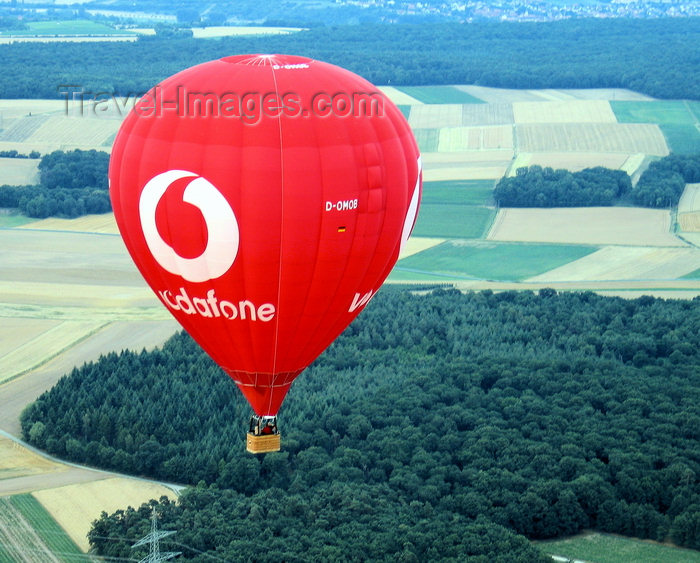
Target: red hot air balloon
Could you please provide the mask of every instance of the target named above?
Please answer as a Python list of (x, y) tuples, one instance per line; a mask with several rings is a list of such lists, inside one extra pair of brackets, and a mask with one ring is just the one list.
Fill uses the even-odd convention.
[(115, 140), (109, 167), (110, 193), (118, 226), (133, 260), (156, 295), (200, 346), (232, 377), (258, 416), (275, 416), (293, 380), (342, 332), (367, 304), (388, 275), (415, 223), (421, 191), (421, 163), (415, 139), (401, 112), (373, 84), (342, 68), (303, 57), (279, 55), (244, 55), (225, 58), (191, 67), (163, 81), (144, 95), (124, 121)]

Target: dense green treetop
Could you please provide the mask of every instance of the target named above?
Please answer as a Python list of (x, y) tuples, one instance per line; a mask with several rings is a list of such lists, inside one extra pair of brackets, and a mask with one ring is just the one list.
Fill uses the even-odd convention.
[[(689, 547), (699, 546), (695, 523), (700, 505), (700, 460), (697, 456), (700, 418), (700, 301), (604, 298), (591, 293), (519, 292), (465, 294), (445, 289), (423, 295), (387, 288), (295, 383), (282, 409), (283, 452), (257, 457), (245, 453), (243, 435), (250, 410), (233, 384), (186, 335), (178, 335), (156, 352), (112, 354), (72, 372), (22, 414), (23, 434), (31, 443), (70, 459), (177, 482), (203, 483), (192, 496), (209, 500), (173, 509), (173, 523), (208, 518), (206, 505), (233, 505), (231, 512), (214, 520), (211, 534), (193, 529), (186, 543), (204, 551), (245, 549), (232, 538), (243, 536), (246, 550), (269, 544), (240, 530), (263, 518), (266, 538), (300, 538), (309, 528), (314, 535), (297, 549), (335, 548), (349, 554), (381, 530), (381, 543), (371, 548), (376, 561), (397, 553), (397, 541), (420, 560), (495, 553), (471, 549), (471, 532), (444, 543), (443, 524), (467, 531), (483, 523), (507, 544), (506, 530), (532, 538), (557, 537), (588, 528), (657, 539), (671, 538)], [(148, 521), (133, 515), (104, 517), (97, 526), (115, 527), (108, 536), (134, 537)], [(114, 555), (110, 542), (99, 544), (100, 552)]]
[(380, 85), (469, 84), (511, 88), (568, 88), (623, 87), (661, 98), (698, 98), (700, 78), (700, 18), (673, 18), (650, 20), (568, 20), (545, 23), (499, 23), (396, 25), (369, 24), (360, 26), (317, 27), (285, 36), (236, 37), (213, 40), (143, 38), (134, 43), (22, 43), (0, 46), (0, 98), (57, 98), (61, 86), (74, 85), (92, 93), (115, 92), (123, 96), (143, 93), (159, 81), (191, 65), (238, 53), (286, 53), (308, 56), (343, 66)]

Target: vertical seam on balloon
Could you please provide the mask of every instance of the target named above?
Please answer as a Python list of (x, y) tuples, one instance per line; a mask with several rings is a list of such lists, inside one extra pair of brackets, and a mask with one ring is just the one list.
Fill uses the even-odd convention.
[[(270, 391), (268, 394), (268, 400), (267, 411), (269, 412), (272, 402), (272, 389), (274, 389), (278, 348), (278, 342), (280, 323), (280, 311), (282, 267), (283, 263), (282, 259), (283, 245), (284, 222), (285, 216), (284, 201), (285, 189), (284, 191), (285, 176), (283, 150), (282, 143), (283, 142), (281, 113), (277, 115), (279, 139), (280, 177), (280, 189), (281, 193), (280, 204), (280, 225), (279, 248), (279, 259), (277, 289), (277, 311), (275, 328), (272, 371), (270, 378)], [(270, 65), (275, 92), (276, 99), (280, 99), (274, 66)], [(256, 385), (257, 383), (257, 374), (256, 376)]]

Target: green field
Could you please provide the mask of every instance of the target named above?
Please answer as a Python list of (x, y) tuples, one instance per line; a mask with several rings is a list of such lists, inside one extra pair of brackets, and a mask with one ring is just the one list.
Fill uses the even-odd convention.
[(685, 275), (679, 279), (683, 279), (700, 280), (700, 269), (698, 269)]
[(130, 32), (118, 31), (112, 27), (101, 23), (87, 20), (68, 20), (64, 21), (45, 21), (31, 22), (27, 23), (28, 29), (22, 30), (9, 30), (2, 33), (4, 35), (90, 35), (130, 34)]
[(38, 501), (30, 494), (23, 494), (10, 497), (10, 502), (24, 517), (34, 529), (39, 537), (52, 552), (64, 561), (69, 563), (75, 561), (83, 561), (85, 556), (70, 538)]
[(665, 136), (671, 152), (679, 154), (695, 154), (700, 153), (700, 129), (698, 125), (688, 124), (660, 124), (660, 128)]
[(669, 124), (694, 124), (697, 120), (691, 111), (687, 103), (681, 100), (675, 101), (621, 101), (611, 100), (609, 103), (619, 123), (646, 123)]
[(700, 123), (700, 101), (685, 101), (686, 104), (689, 110), (693, 115), (695, 119), (696, 123)]
[(423, 205), (432, 203), (439, 204), (475, 205), (480, 206), (489, 204), (492, 199), (494, 184), (494, 180), (449, 180), (445, 181), (440, 181), (424, 182), (423, 187), (423, 191), (421, 200)]
[(422, 203), (419, 212), (418, 218), (413, 232), (414, 236), (449, 238), (462, 238), (466, 239), (481, 238), (488, 230), (495, 216), (495, 210), (491, 208), (467, 205), (456, 205), (436, 203)]
[(0, 214), (0, 228), (12, 228), (29, 223), (36, 221), (36, 219), (27, 217), (23, 215), (11, 213), (12, 214)]
[(440, 129), (414, 129), (413, 132), (420, 150), (422, 153), (431, 152), (437, 152), (438, 148), (440, 133)]
[(466, 92), (452, 86), (404, 86), (397, 89), (426, 104), (480, 104), (486, 102), (471, 95)]
[(527, 244), (455, 241), (448, 241), (439, 245), (400, 260), (395, 269), (396, 274), (393, 279), (399, 280), (410, 272), (408, 279), (415, 279), (415, 273), (422, 273), (430, 279), (449, 277), (456, 279), (480, 279), (496, 281), (520, 281), (547, 271), (580, 258), (595, 251), (597, 247), (578, 245)]
[(700, 563), (700, 552), (666, 546), (607, 534), (593, 533), (567, 539), (542, 542), (537, 542), (537, 546), (549, 554), (598, 563)]

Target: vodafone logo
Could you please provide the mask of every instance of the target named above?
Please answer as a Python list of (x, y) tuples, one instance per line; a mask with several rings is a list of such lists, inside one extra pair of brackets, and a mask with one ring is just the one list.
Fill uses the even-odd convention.
[[(237, 256), (239, 244), (239, 230), (237, 221), (231, 206), (218, 189), (206, 179), (192, 172), (181, 170), (169, 170), (155, 176), (147, 182), (142, 191), (139, 202), (139, 211), (142, 230), (148, 247), (154, 258), (165, 270), (190, 282), (204, 282), (219, 277), (228, 271)], [(183, 178), (193, 178), (184, 190), (183, 201), (198, 208), (206, 224), (208, 236), (206, 247), (199, 256), (192, 258), (183, 258), (161, 237), (156, 224), (156, 207), (172, 183)]]

